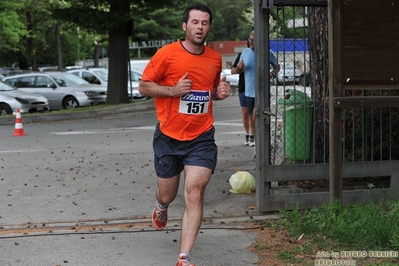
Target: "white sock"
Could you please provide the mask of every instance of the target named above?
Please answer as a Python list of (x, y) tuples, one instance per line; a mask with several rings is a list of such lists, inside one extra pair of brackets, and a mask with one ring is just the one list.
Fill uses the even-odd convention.
[(164, 206), (162, 205), (158, 202), (157, 204), (159, 209), (160, 209), (164, 210), (168, 208), (168, 205)]
[(192, 260), (191, 259), (190, 254), (190, 252), (183, 252), (179, 254), (179, 258), (180, 257), (188, 261)]

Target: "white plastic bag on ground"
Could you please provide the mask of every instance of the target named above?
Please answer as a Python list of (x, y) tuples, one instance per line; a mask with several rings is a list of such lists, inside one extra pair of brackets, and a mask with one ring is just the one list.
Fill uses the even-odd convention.
[(245, 171), (239, 171), (230, 176), (229, 182), (232, 188), (231, 190), (230, 188), (230, 192), (235, 193), (250, 193), (254, 191), (255, 191), (256, 186), (255, 179), (249, 172)]

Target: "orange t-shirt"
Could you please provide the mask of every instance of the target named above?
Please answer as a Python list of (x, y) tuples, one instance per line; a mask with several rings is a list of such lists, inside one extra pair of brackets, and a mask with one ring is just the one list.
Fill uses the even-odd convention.
[(154, 82), (162, 86), (174, 86), (188, 72), (187, 79), (192, 80), (191, 93), (178, 97), (155, 97), (156, 114), (160, 124), (160, 130), (166, 135), (172, 138), (183, 141), (190, 140), (211, 129), (214, 121), (211, 96), (214, 87), (218, 85), (220, 81), (220, 75), (222, 64), (221, 56), (217, 52), (206, 46), (203, 53), (198, 55), (189, 53), (183, 46), (180, 41), (162, 47), (155, 55), (154, 55), (143, 71), (142, 80), (147, 81)]

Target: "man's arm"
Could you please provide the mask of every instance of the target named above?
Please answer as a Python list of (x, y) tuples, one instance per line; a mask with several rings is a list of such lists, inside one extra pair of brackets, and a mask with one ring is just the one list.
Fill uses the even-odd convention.
[(232, 67), (231, 69), (231, 73), (234, 74), (241, 74), (243, 72), (245, 65), (243, 61), (242, 61), (236, 66), (238, 67)]
[(172, 97), (173, 95), (173, 87), (167, 86), (162, 86), (154, 82), (146, 81), (140, 81), (138, 89), (140, 93), (148, 96), (155, 97)]
[(276, 77), (277, 74), (280, 70), (280, 66), (277, 61), (277, 58), (273, 51), (270, 48), (269, 53), (269, 62), (272, 67), (273, 65), (273, 69), (269, 74), (270, 78)]
[(191, 87), (192, 81), (189, 79), (187, 79), (188, 73), (186, 73), (183, 77), (179, 79), (179, 80), (175, 86), (163, 86), (151, 81), (140, 81), (138, 89), (140, 93), (152, 97), (173, 97), (185, 95), (191, 91)]
[(231, 74), (239, 74), (238, 72), (239, 70), (237, 68), (239, 64), (239, 60), (241, 55), (241, 53), (239, 53), (236, 58), (234, 63), (233, 64), (231, 68)]

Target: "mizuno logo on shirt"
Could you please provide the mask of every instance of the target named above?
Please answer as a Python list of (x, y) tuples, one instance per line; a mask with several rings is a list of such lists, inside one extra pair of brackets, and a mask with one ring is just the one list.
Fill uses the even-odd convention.
[(182, 100), (192, 101), (196, 101), (200, 102), (209, 101), (210, 99), (209, 92), (205, 92), (201, 93), (200, 92), (197, 92), (193, 93), (187, 94), (183, 96), (182, 95)]

